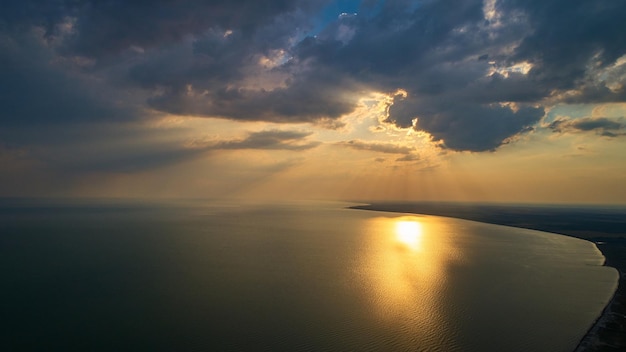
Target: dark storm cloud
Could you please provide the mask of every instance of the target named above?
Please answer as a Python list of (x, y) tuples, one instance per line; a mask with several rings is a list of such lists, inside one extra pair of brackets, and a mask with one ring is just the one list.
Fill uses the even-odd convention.
[(526, 60), (535, 64), (530, 73), (532, 79), (538, 83), (554, 88), (575, 89), (580, 84), (579, 80), (585, 77), (587, 66), (591, 63), (600, 67), (606, 67), (612, 64), (625, 53), (626, 27), (626, 3), (619, 1), (601, 0), (597, 1), (575, 0), (571, 1), (513, 0), (501, 0), (496, 4), (500, 9), (508, 13), (515, 11), (523, 12), (533, 31), (523, 39), (510, 60), (515, 61)]
[[(305, 1), (188, 1), (184, 2), (160, 1), (27, 1), (7, 1), (0, 15), (0, 75), (2, 79), (0, 117), (2, 123), (61, 123), (137, 117), (143, 104), (164, 112), (261, 120), (283, 114), (283, 120), (309, 120), (329, 116), (336, 117), (353, 108), (351, 103), (326, 104), (323, 111), (308, 112), (317, 101), (313, 99), (300, 110), (294, 102), (301, 94), (297, 84), (287, 92), (248, 92), (232, 84), (251, 73), (241, 71), (256, 66), (259, 57), (284, 46), (298, 32), (297, 27), (307, 28), (303, 13), (314, 6)], [(193, 102), (183, 99), (179, 92), (191, 84), (201, 91), (211, 92), (209, 98), (223, 101), (209, 109), (193, 107)], [(257, 118), (244, 109), (239, 111), (227, 105), (243, 101), (250, 109), (259, 111)], [(130, 91), (125, 95), (119, 92), (119, 88)], [(266, 111), (269, 105), (276, 106), (273, 111)], [(184, 52), (186, 42), (191, 52)], [(145, 95), (153, 95), (147, 102)]]
[[(109, 92), (107, 87), (97, 86), (89, 79), (67, 69), (72, 64), (56, 56), (37, 31), (32, 30), (22, 33), (17, 33), (11, 36), (0, 32), (0, 93), (0, 125), (5, 126), (36, 124), (55, 124), (66, 122), (109, 120), (123, 120), (129, 118), (134, 109), (115, 102), (117, 93)], [(108, 90), (106, 96), (100, 95), (103, 88)]]
[[(319, 66), (332, 67), (343, 74), (349, 74), (372, 87), (389, 92), (402, 87), (408, 96), (395, 100), (387, 120), (401, 127), (411, 127), (415, 118), (418, 122), (416, 128), (431, 133), (435, 140), (445, 140), (443, 146), (451, 149), (477, 151), (493, 150), (518, 134), (529, 131), (545, 115), (543, 104), (569, 90), (576, 91), (562, 99), (588, 103), (624, 100), (625, 75), (611, 68), (626, 51), (626, 3), (610, 1), (533, 1), (496, 1), (494, 17), (484, 17), (482, 1), (443, 1), (423, 2), (412, 10), (403, 2), (386, 2), (382, 10), (373, 17), (345, 17), (315, 38), (305, 38), (296, 49), (299, 57), (314, 60)], [(613, 85), (612, 90), (607, 86), (610, 77)]]
[(132, 46), (152, 47), (177, 41), (188, 35), (194, 35), (210, 28), (239, 29), (249, 36), (259, 27), (274, 21), (276, 16), (285, 13), (292, 13), (300, 9), (305, 10), (313, 6), (304, 1), (279, 0), (268, 2), (261, 2), (254, 0), (189, 0), (183, 1), (161, 0), (139, 0), (135, 1), (113, 0), (106, 1), (88, 0), (55, 0), (49, 1), (27, 0), (7, 0), (3, 5), (3, 9), (0, 19), (13, 27), (20, 28), (27, 24), (43, 26), (51, 36), (57, 30), (56, 26), (60, 23), (70, 21), (76, 29), (67, 44), (67, 49), (82, 55), (98, 57), (105, 55), (118, 53)]
[[(224, 23), (207, 19), (207, 28), (193, 32), (193, 39), (170, 45), (147, 50), (131, 64), (128, 70), (129, 83), (154, 92), (147, 102), (148, 106), (156, 110), (175, 114), (216, 117), (247, 121), (298, 122), (313, 122), (329, 119), (336, 119), (354, 110), (357, 105), (357, 100), (350, 96), (355, 85), (352, 80), (334, 71), (317, 66), (310, 70), (302, 65), (291, 62), (287, 50), (296, 36), (308, 26), (303, 14), (310, 6), (303, 2), (287, 2), (291, 5), (272, 4), (266, 11), (271, 11), (275, 16), (271, 21), (258, 19), (248, 20), (245, 16), (264, 16), (264, 12), (254, 13), (254, 7), (259, 7), (258, 2), (251, 2), (254, 6), (240, 3), (242, 13), (235, 16), (238, 22)], [(248, 81), (255, 81), (259, 71), (263, 71), (271, 82), (261, 82), (261, 87), (252, 86)], [(277, 61), (269, 68), (264, 66), (263, 59)]]
[(498, 0), (491, 14), (483, 0), (364, 1), (357, 14), (341, 15), (318, 33), (307, 34), (323, 4), (317, 1), (170, 1), (90, 1), (86, 0), (6, 1), (0, 14), (2, 96), (0, 124), (105, 120), (132, 118), (145, 108), (173, 114), (219, 117), (242, 121), (303, 122), (332, 122), (357, 109), (359, 96), (374, 90), (392, 94), (401, 88), (407, 95), (395, 98), (386, 122), (429, 132), (446, 149), (488, 152), (531, 130), (543, 116), (546, 108), (558, 102), (589, 103), (626, 100), (626, 66), (619, 60), (626, 52), (626, 2), (609, 0), (540, 1)]
[(510, 106), (494, 104), (490, 105), (473, 104), (458, 101), (448, 102), (450, 103), (434, 101), (400, 100), (390, 107), (390, 118), (396, 118), (393, 122), (403, 127), (412, 126), (409, 122), (411, 118), (417, 118), (415, 125), (416, 129), (428, 131), (432, 136), (434, 141), (445, 141), (444, 147), (455, 150), (487, 151), (493, 150), (507, 141), (510, 137), (522, 132), (527, 132), (544, 114), (544, 110), (540, 108), (528, 107), (515, 108)]
[(561, 118), (554, 121), (547, 126), (554, 132), (562, 133), (583, 132), (592, 131), (602, 136), (611, 137), (626, 136), (626, 125), (620, 121), (624, 118), (616, 120), (603, 117), (586, 117), (588, 118), (572, 119), (567, 119)]
[[(410, 12), (403, 6), (386, 6), (375, 18), (367, 19), (349, 18), (340, 20), (346, 28), (350, 28), (355, 33), (347, 44), (335, 38), (339, 33), (325, 33), (322, 38), (307, 38), (299, 46), (300, 56), (312, 58), (341, 72), (349, 72), (363, 81), (384, 91), (392, 91), (398, 88), (404, 89), (409, 95), (402, 97), (398, 96), (389, 111), (388, 121), (402, 127), (411, 127), (416, 117), (419, 122), (415, 127), (431, 133), (435, 140), (445, 140), (445, 146), (451, 149), (481, 151), (494, 149), (516, 134), (526, 131), (543, 116), (543, 109), (522, 106), (517, 112), (508, 107), (502, 107), (497, 103), (514, 101), (522, 103), (532, 102), (544, 96), (545, 92), (539, 91), (518, 74), (512, 73), (505, 78), (497, 73), (487, 78), (487, 72), (491, 67), (484, 51), (490, 51), (511, 39), (512, 34), (504, 30), (501, 38), (485, 26), (482, 1), (451, 2), (447, 1), (425, 2)], [(515, 24), (516, 28), (524, 26)]]
[[(351, 16), (339, 18), (337, 24), (332, 25), (318, 36), (306, 38), (298, 46), (298, 55), (305, 58), (313, 58), (325, 65), (337, 67), (342, 71), (354, 74), (364, 74), (368, 78), (384, 79), (383, 75), (391, 75), (390, 79), (397, 80), (400, 73), (414, 73), (433, 65), (433, 62), (449, 56), (455, 56), (458, 49), (450, 46), (456, 41), (454, 30), (466, 26), (473, 31), (482, 20), (482, 1), (472, 0), (462, 2), (446, 0), (421, 2), (401, 1), (386, 1), (379, 13), (372, 17)], [(437, 49), (448, 51), (436, 53)], [(411, 7), (411, 3), (420, 5)]]
[[(205, 90), (200, 94), (191, 94), (187, 88), (175, 89), (171, 88), (149, 99), (148, 104), (154, 109), (176, 114), (199, 116), (215, 116), (244, 121), (267, 121), (283, 123), (294, 122), (313, 122), (328, 118), (335, 119), (353, 111), (356, 107), (356, 101), (350, 101), (343, 96), (347, 93), (341, 89), (346, 87), (341, 83), (331, 84), (338, 80), (334, 77), (327, 80), (321, 80), (319, 76), (303, 80), (296, 78), (287, 88), (279, 87), (271, 90), (240, 88), (219, 87), (211, 91)], [(195, 87), (199, 89), (206, 88), (201, 84)]]

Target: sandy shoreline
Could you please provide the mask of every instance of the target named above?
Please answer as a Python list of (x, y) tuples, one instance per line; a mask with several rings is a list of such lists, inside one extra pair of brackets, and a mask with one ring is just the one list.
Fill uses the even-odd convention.
[(614, 296), (576, 348), (574, 352), (602, 351), (626, 351), (626, 279), (624, 274), (626, 269), (626, 207), (578, 206), (517, 205), (470, 204), (456, 203), (404, 202), (388, 202), (354, 206), (349, 208), (357, 209), (444, 216), (496, 224), (532, 229), (575, 237), (593, 242), (605, 257), (604, 265), (616, 268), (620, 276)]

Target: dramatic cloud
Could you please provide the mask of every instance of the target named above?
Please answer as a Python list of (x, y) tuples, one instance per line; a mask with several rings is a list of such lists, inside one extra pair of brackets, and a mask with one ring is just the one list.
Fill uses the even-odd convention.
[[(435, 141), (445, 141), (444, 147), (455, 150), (487, 151), (493, 150), (502, 144), (506, 143), (507, 139), (519, 133), (529, 131), (534, 124), (540, 120), (544, 113), (543, 108), (523, 107), (516, 109), (510, 106), (492, 105), (482, 105), (467, 103), (448, 104), (431, 102), (420, 103), (420, 102), (400, 100), (391, 107), (389, 120), (403, 127), (411, 126), (409, 121), (413, 122), (416, 129), (427, 131), (432, 135)], [(431, 108), (430, 103), (434, 103), (436, 105)], [(436, 111), (430, 114), (429, 111)]]
[(320, 82), (315, 78), (305, 82), (293, 82), (289, 88), (276, 88), (270, 91), (241, 88), (235, 89), (222, 88), (214, 91), (205, 90), (198, 94), (191, 90), (191, 86), (184, 90), (169, 90), (150, 99), (148, 103), (151, 107), (165, 112), (184, 115), (221, 117), (245, 121), (266, 121), (287, 123), (306, 122), (314, 122), (326, 119), (336, 119), (356, 109), (357, 102), (345, 99), (342, 95), (347, 94), (335, 87), (327, 87), (331, 80)]
[(584, 132), (592, 131), (602, 136), (609, 137), (626, 136), (626, 125), (620, 121), (617, 121), (612, 119), (601, 117), (594, 118), (588, 117), (589, 118), (571, 119), (565, 119), (563, 118), (557, 119), (548, 125), (548, 128), (555, 132), (561, 133)]
[[(333, 21), (323, 16), (325, 2), (313, 1), (172, 1), (8, 0), (0, 13), (0, 125), (6, 126), (121, 121), (150, 117), (153, 112), (236, 120), (340, 126), (342, 117), (357, 110), (361, 98), (375, 91), (393, 97), (385, 123), (426, 132), (443, 148), (464, 151), (491, 151), (532, 130), (549, 108), (560, 102), (592, 103), (626, 101), (626, 2), (610, 0), (562, 0), (548, 1), (494, 0), (362, 1), (356, 14), (335, 14)], [(237, 143), (272, 143), (270, 137), (253, 135)]]
[[(393, 6), (397, 2), (386, 2), (380, 12), (369, 18), (357, 16), (340, 18), (335, 29), (315, 38), (307, 38), (298, 47), (298, 56), (314, 60), (319, 66), (332, 67), (343, 74), (349, 74), (377, 89), (389, 92), (401, 87), (407, 94), (397, 97), (390, 109), (388, 121), (402, 127), (414, 126), (433, 135), (434, 140), (444, 140), (443, 146), (451, 149), (476, 151), (493, 150), (517, 134), (527, 132), (543, 117), (545, 104), (562, 94), (564, 101), (601, 102), (624, 99), (624, 60), (619, 60), (626, 52), (623, 42), (626, 31), (626, 4), (607, 1), (590, 2), (582, 1), (520, 2), (512, 1), (433, 1), (420, 3), (418, 7)], [(345, 38), (346, 27), (351, 34), (349, 40)]]
[(626, 27), (625, 3), (605, 0), (591, 2), (583, 0), (566, 1), (516, 0), (503, 0), (496, 2), (496, 6), (504, 13), (522, 13), (533, 31), (525, 36), (519, 46), (515, 48), (514, 55), (509, 58), (510, 62), (528, 61), (534, 65), (529, 74), (536, 84), (546, 86), (551, 89), (578, 89), (586, 83), (580, 81), (589, 73), (591, 65), (595, 69), (611, 67), (625, 52), (624, 42)]
[(115, 54), (133, 47), (148, 48), (160, 46), (178, 41), (191, 34), (199, 34), (210, 28), (237, 29), (247, 36), (252, 35), (258, 28), (276, 21), (276, 17), (283, 14), (292, 14), (312, 8), (315, 2), (280, 0), (264, 3), (252, 0), (213, 0), (209, 1), (191, 0), (173, 2), (168, 0), (142, 1), (134, 1), (112, 0), (104, 2), (95, 0), (68, 0), (50, 1), (28, 0), (9, 0), (3, 3), (3, 10), (0, 18), (12, 27), (20, 29), (30, 25), (40, 26), (46, 30), (47, 36), (52, 36), (63, 30), (70, 31), (71, 35), (65, 43), (66, 50), (89, 57), (99, 57)]
[[(67, 122), (90, 122), (106, 120), (118, 121), (128, 119), (135, 115), (135, 108), (122, 100), (121, 94), (110, 87), (71, 70), (73, 63), (57, 56), (51, 46), (46, 43), (41, 31), (30, 29), (23, 33), (15, 34), (11, 36), (0, 32), (0, 104), (0, 123), (3, 127), (19, 125), (46, 124), (54, 125)], [(102, 95), (102, 90), (107, 93)]]

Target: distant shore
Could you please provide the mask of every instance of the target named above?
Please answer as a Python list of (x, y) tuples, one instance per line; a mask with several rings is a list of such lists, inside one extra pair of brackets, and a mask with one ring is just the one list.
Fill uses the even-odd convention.
[(570, 236), (594, 242), (606, 259), (605, 265), (616, 268), (620, 276), (618, 287), (613, 298), (596, 322), (579, 344), (575, 352), (602, 351), (626, 351), (626, 207), (612, 206), (602, 206), (518, 205), (473, 204), (465, 203), (403, 202), (383, 202), (366, 205), (360, 205), (349, 207), (354, 209), (421, 214), (451, 217), (488, 223), (525, 228)]

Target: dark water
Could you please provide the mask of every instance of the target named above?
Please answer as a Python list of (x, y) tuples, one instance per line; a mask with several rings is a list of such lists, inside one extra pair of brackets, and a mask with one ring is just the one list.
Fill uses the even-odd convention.
[(249, 205), (206, 203), (154, 204), (76, 201), (54, 202), (5, 200), (0, 203), (0, 305), (2, 321), (0, 351), (136, 351), (250, 351), (389, 350), (436, 351), (571, 351), (602, 310), (616, 287), (617, 272), (602, 266), (603, 256), (590, 242), (528, 230), (429, 216), (413, 216), (346, 209), (340, 204)]

